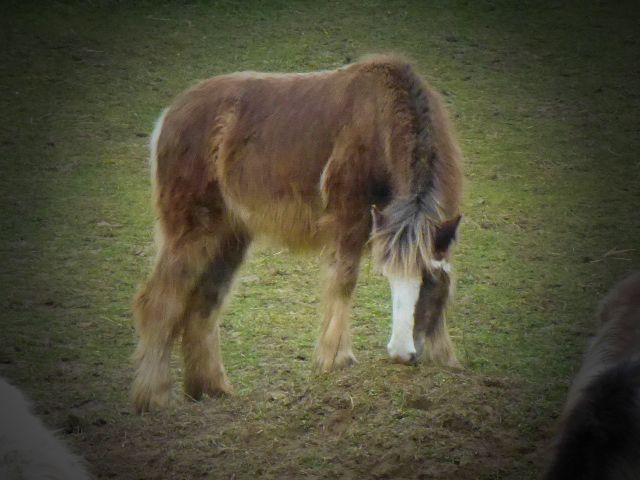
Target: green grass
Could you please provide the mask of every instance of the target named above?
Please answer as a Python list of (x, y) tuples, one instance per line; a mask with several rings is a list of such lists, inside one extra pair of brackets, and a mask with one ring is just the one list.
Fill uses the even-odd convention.
[[(217, 473), (220, 478), (304, 478), (536, 478), (571, 376), (579, 365), (586, 339), (594, 332), (592, 314), (599, 299), (617, 279), (639, 264), (640, 161), (637, 155), (640, 114), (638, 6), (633, 3), (560, 2), (366, 1), (130, 2), (128, 1), (5, 2), (0, 9), (0, 168), (0, 373), (25, 389), (36, 400), (37, 410), (51, 428), (65, 428), (75, 449), (90, 460), (99, 478), (186, 478)], [(445, 97), (454, 117), (466, 161), (465, 219), (456, 251), (457, 289), (449, 314), (452, 335), (466, 371), (445, 371), (427, 366), (410, 370), (385, 362), (391, 308), (387, 285), (365, 260), (353, 308), (355, 348), (360, 363), (347, 371), (318, 376), (311, 370), (318, 298), (317, 261), (311, 257), (294, 257), (276, 247), (257, 246), (243, 269), (239, 289), (224, 318), (224, 357), (237, 396), (201, 405), (183, 405), (157, 416), (133, 416), (127, 398), (135, 336), (131, 324), (131, 299), (150, 271), (153, 249), (146, 143), (156, 117), (178, 92), (207, 76), (239, 70), (300, 71), (334, 68), (373, 51), (398, 51), (409, 56)]]

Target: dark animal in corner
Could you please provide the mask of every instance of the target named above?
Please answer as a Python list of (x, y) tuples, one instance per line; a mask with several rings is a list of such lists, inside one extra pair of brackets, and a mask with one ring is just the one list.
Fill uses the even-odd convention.
[(583, 364), (572, 385), (559, 424), (559, 432), (552, 445), (552, 457), (546, 476), (547, 480), (571, 479), (582, 480), (640, 480), (640, 271), (617, 284), (602, 301), (598, 314), (602, 324), (598, 333), (588, 349)]
[(349, 309), (363, 250), (371, 246), (376, 264), (390, 280), (393, 300), (393, 328), (388, 350), (394, 362), (415, 363), (425, 347), (431, 360), (442, 365), (459, 365), (445, 325), (444, 311), (451, 281), (448, 260), (460, 219), (462, 176), (460, 155), (444, 103), (407, 62), (393, 55), (374, 56), (333, 71), (297, 74), (238, 73), (211, 78), (183, 93), (159, 119), (151, 140), (151, 166), (155, 200), (157, 257), (151, 276), (134, 301), (135, 324), (140, 340), (134, 356), (137, 368), (131, 396), (139, 412), (167, 406), (171, 396), (170, 354), (176, 337), (182, 336), (185, 393), (192, 399), (231, 393), (220, 351), (219, 321), (221, 309), (237, 270), (252, 240), (263, 236), (295, 250), (321, 251), (326, 263), (321, 329), (315, 352), (315, 365), (324, 372), (354, 362), (349, 327)]

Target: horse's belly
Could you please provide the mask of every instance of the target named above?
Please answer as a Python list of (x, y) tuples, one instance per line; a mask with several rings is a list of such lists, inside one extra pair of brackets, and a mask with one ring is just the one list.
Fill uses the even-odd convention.
[(225, 196), (225, 201), (234, 218), (249, 230), (254, 237), (284, 246), (294, 251), (301, 250), (314, 250), (322, 247), (321, 217), (322, 211), (319, 197), (310, 201), (306, 201), (301, 198), (270, 199), (262, 203), (237, 200), (230, 196)]

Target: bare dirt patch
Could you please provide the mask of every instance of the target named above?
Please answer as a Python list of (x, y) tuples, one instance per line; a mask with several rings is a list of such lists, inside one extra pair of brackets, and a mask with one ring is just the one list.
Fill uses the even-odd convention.
[(348, 371), (312, 377), (309, 382), (294, 383), (273, 391), (256, 391), (197, 404), (179, 402), (171, 411), (132, 417), (127, 405), (118, 413), (91, 402), (72, 410), (81, 428), (74, 435), (100, 478), (146, 479), (173, 478), (435, 478), (519, 478), (517, 472), (540, 468), (543, 452), (549, 436), (548, 422), (544, 419), (537, 421), (533, 412), (520, 411), (521, 398), (530, 396), (529, 387), (522, 381), (426, 367), (402, 368), (381, 362), (368, 368), (358, 365)]

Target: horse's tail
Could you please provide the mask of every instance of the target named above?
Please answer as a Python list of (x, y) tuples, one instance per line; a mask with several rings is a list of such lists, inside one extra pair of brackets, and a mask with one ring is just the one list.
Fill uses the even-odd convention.
[(454, 238), (460, 217), (459, 212), (461, 202), (462, 180), (461, 155), (449, 115), (442, 99), (407, 62), (395, 58), (396, 75), (408, 113), (411, 134), (410, 151), (403, 153), (409, 157), (409, 167), (396, 169), (410, 178), (399, 179), (398, 183), (408, 186), (404, 193), (395, 196), (381, 212), (374, 212), (373, 251), (378, 265), (386, 275), (420, 275), (423, 270), (431, 271), (446, 256), (449, 245)]
[(574, 478), (637, 478), (640, 471), (640, 361), (624, 361), (598, 375), (591, 383), (584, 388), (581, 398), (567, 417), (555, 446), (554, 457), (546, 476), (547, 480)]

